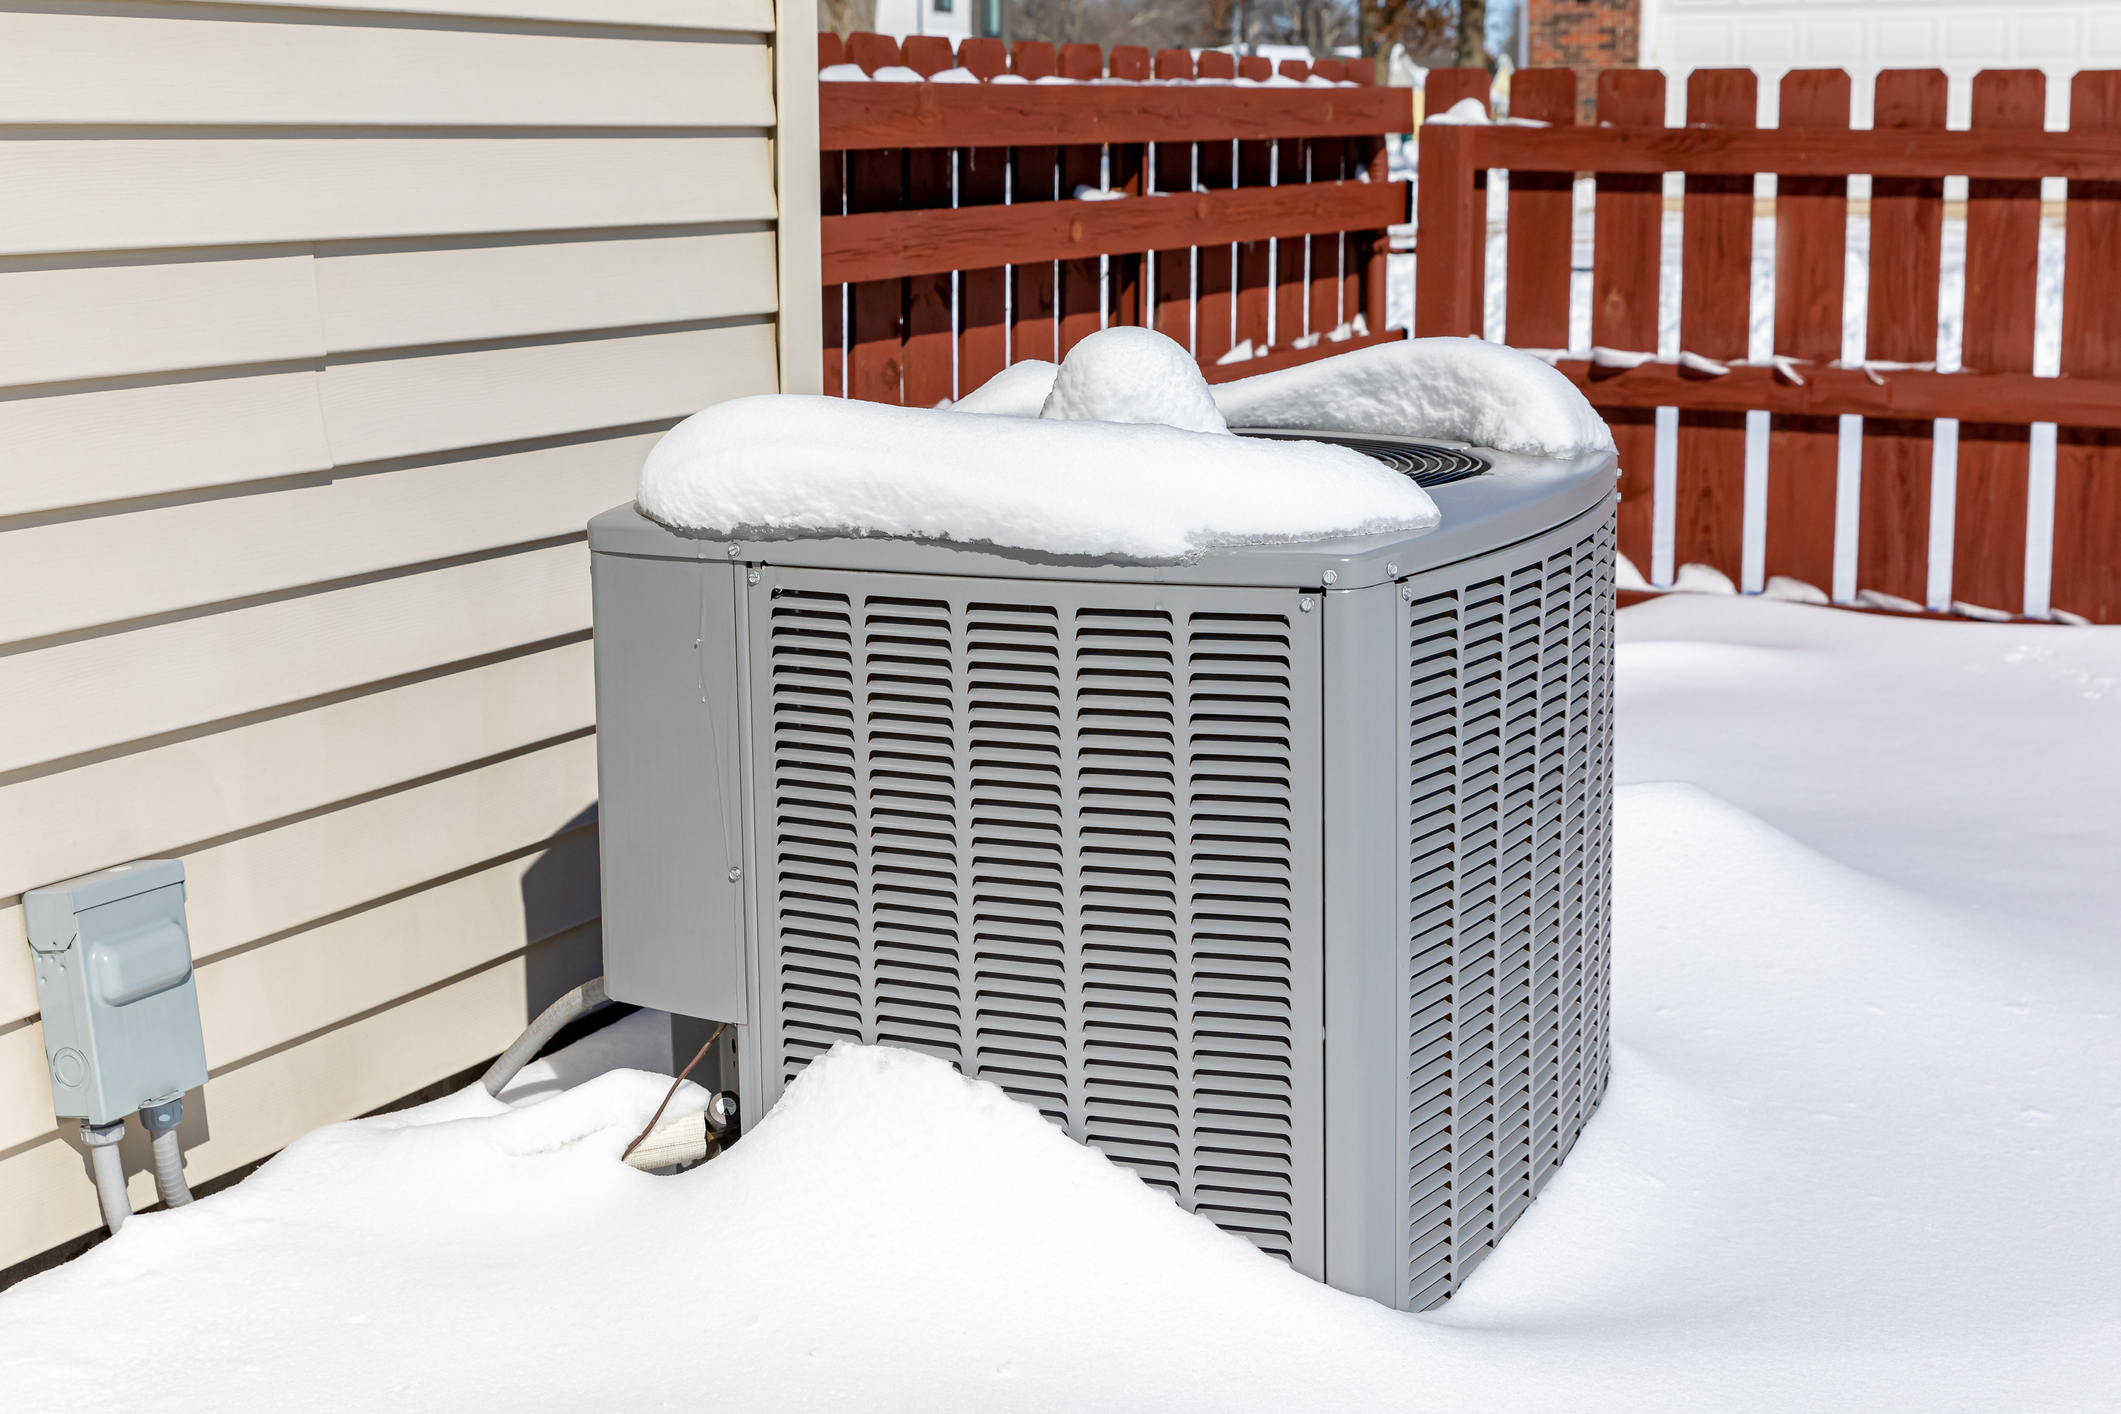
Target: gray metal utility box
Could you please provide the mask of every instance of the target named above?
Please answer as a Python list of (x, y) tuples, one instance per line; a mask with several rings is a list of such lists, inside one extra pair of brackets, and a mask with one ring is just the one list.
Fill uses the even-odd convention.
[(807, 1063), (840, 1039), (912, 1046), (996, 1083), (1199, 1213), (1334, 1286), (1407, 1309), (1447, 1298), (1523, 1211), (1570, 1148), (1607, 1083), (1614, 472), (1609, 454), (1562, 462), (1321, 435), (1457, 474), (1431, 487), (1444, 521), (1432, 532), (1225, 549), (1179, 565), (1118, 562), (882, 538), (716, 539), (673, 532), (622, 506), (592, 521), (606, 969), (613, 998), (734, 1024), (745, 1112), (760, 1116)]

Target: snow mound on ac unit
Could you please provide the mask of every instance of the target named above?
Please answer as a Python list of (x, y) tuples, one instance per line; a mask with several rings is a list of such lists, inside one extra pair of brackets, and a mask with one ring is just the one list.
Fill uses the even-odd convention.
[[(1545, 361), (1506, 346), (1468, 338), (1428, 338), (1381, 344), (1222, 384), (1209, 392), (1227, 426), (1287, 428), (1433, 439), (1540, 457), (1570, 458), (1615, 447), (1607, 425), (1568, 379)], [(960, 411), (1035, 417), (1059, 385), (1056, 365), (1031, 359), (1007, 369), (954, 405)], [(1112, 330), (1084, 342), (1078, 350), (1110, 334), (1147, 332)]]
[(1167, 336), (1143, 328), (1119, 327), (1088, 336), (1071, 350), (1059, 368), (1039, 412), (1040, 417), (1122, 423), (1153, 423), (1201, 433), (1227, 434), (1228, 427), (1197, 364), (1185, 349)]
[(648, 455), (636, 502), (643, 514), (672, 528), (750, 539), (822, 535), (904, 536), (1061, 554), (1181, 561), (1210, 548), (1434, 528), (1441, 518), (1429, 496), (1409, 479), (1349, 449), (1317, 443), (1244, 439), (1147, 423), (986, 416), (801, 395), (760, 395), (711, 406), (672, 429)]
[(1215, 390), (1216, 401), (1230, 426), (1322, 429), (1454, 441), (1525, 455), (1562, 458), (1615, 449), (1610, 429), (1568, 378), (1540, 359), (1507, 346), (1471, 338), (1427, 338), (1375, 345), (1302, 365), (1233, 381)]

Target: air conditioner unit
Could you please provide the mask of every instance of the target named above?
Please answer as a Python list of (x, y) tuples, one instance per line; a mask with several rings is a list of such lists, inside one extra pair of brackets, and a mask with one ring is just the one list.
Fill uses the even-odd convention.
[(1409, 1310), (1442, 1303), (1496, 1244), (1568, 1153), (1607, 1083), (1614, 469), (1610, 453), (1561, 462), (1383, 438), (1301, 434), (1353, 446), (1430, 483), (1443, 523), (1433, 531), (1215, 550), (1187, 563), (1139, 564), (880, 537), (731, 542), (675, 533), (622, 506), (592, 521), (606, 968), (611, 997), (734, 1024), (745, 1114), (762, 1115), (807, 1063), (840, 1039), (916, 1047), (996, 1083), (1200, 1214), (1331, 1285)]

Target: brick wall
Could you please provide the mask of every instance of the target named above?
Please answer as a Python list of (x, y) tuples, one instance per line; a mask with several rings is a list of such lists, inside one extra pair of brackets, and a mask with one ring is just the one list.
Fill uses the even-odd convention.
[(1636, 66), (1639, 54), (1640, 0), (1528, 0), (1529, 62), (1532, 68), (1570, 67), (1578, 73), (1579, 121), (1594, 121), (1596, 74), (1601, 69)]

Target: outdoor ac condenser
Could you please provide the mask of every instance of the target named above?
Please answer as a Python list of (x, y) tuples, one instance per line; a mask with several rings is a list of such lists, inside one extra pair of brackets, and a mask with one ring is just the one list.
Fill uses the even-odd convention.
[(1445, 1300), (1518, 1218), (1569, 1150), (1607, 1083), (1614, 473), (1609, 453), (1563, 462), (1321, 433), (1380, 458), (1429, 484), (1444, 518), (1435, 531), (1217, 550), (1185, 564), (1143, 564), (876, 537), (725, 541), (675, 533), (622, 506), (592, 521), (606, 970), (612, 998), (735, 1024), (742, 1105), (754, 1122), (810, 1060), (841, 1039), (919, 1048), (999, 1085), (1199, 1213), (1329, 1284), (1405, 1309)]

